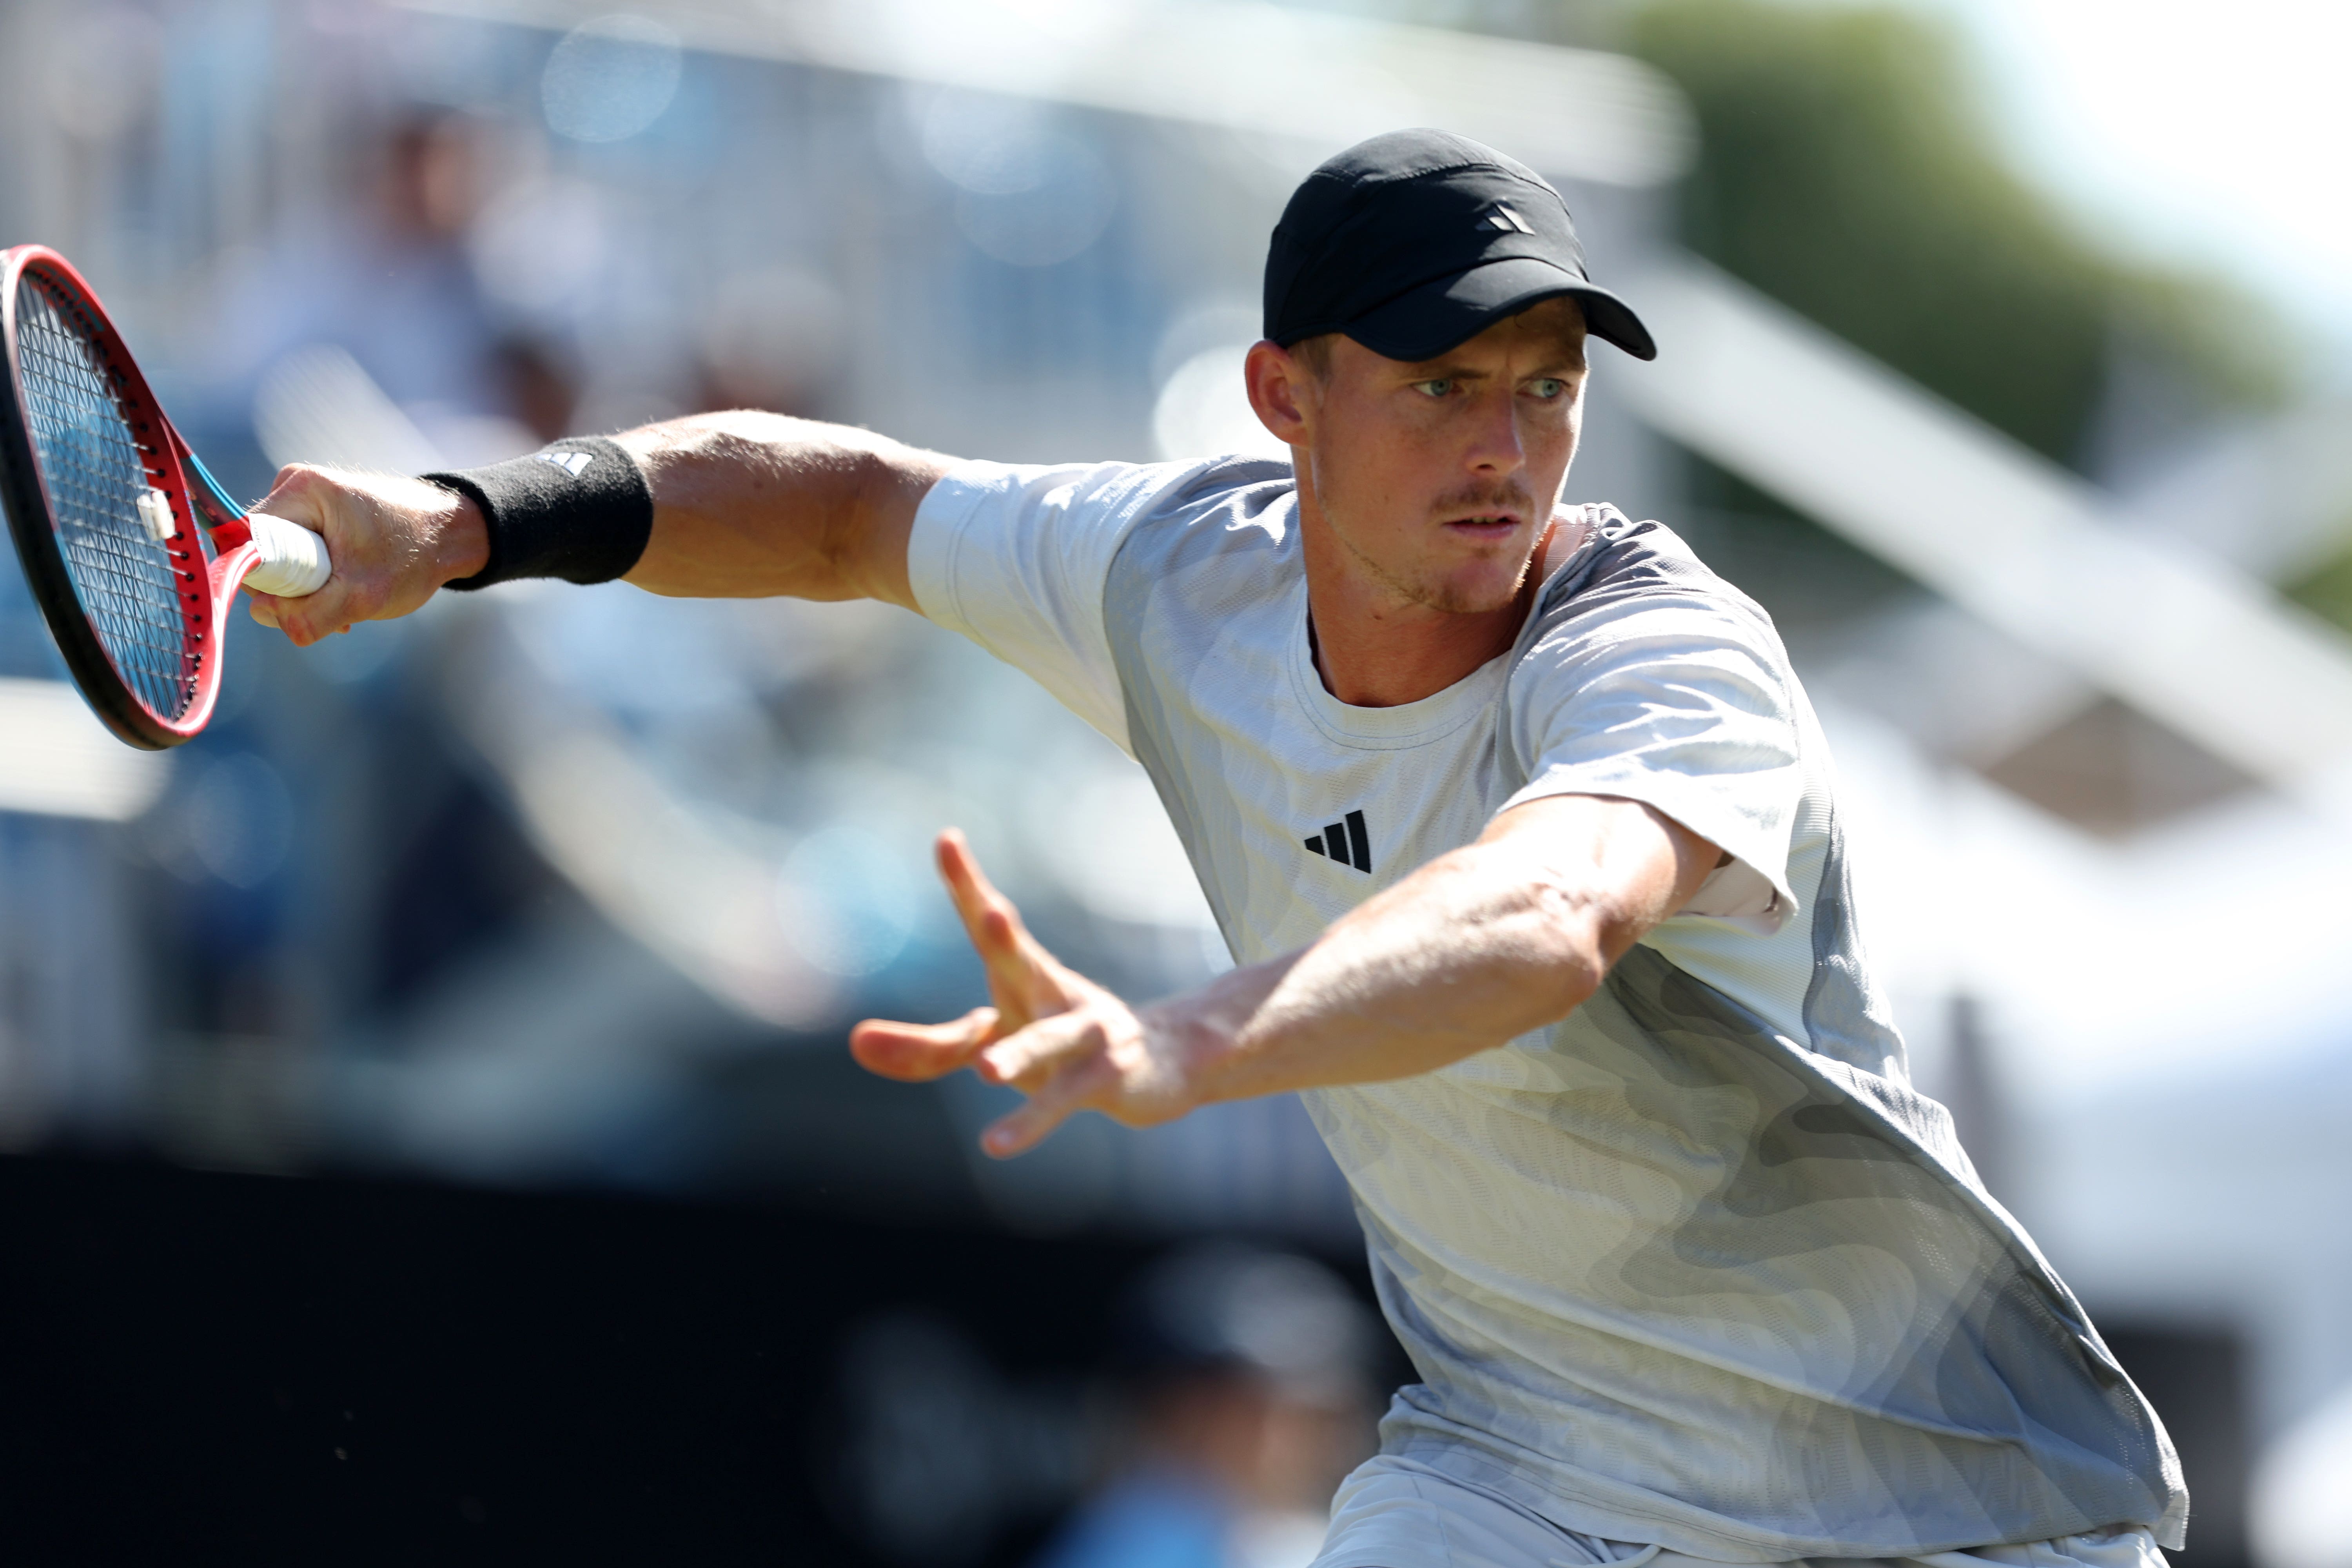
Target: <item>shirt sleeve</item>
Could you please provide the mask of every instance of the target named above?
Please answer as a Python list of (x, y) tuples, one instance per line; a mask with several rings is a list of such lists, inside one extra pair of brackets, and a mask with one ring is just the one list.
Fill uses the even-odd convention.
[(1528, 782), (1501, 807), (1559, 795), (1612, 795), (1647, 804), (1731, 854), (1733, 861), (1713, 872), (1680, 914), (1716, 917), (1764, 935), (1778, 931), (1797, 907), (1788, 879), (1789, 844), (1804, 783), (1793, 680), (1769, 636), (1718, 606), (1693, 599), (1654, 599), (1606, 616), (1573, 618), (1539, 638), (1513, 676), (1509, 718), (1518, 755), (1529, 760)]
[(1066, 706), (1125, 749), (1128, 745), (1125, 709), (1104, 623), (1103, 600), (1108, 575), (1118, 549), (1169, 477), (1163, 468), (1127, 464), (1018, 466), (972, 462), (959, 465), (932, 487), (919, 509), (908, 544), (908, 574), (918, 605), (927, 618), (966, 637), (1034, 678)]

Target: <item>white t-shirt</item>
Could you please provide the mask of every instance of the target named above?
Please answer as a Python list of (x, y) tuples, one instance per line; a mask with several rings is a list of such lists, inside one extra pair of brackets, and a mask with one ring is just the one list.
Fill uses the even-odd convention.
[(1301, 948), (1368, 896), (1477, 837), (1498, 810), (1552, 794), (1605, 795), (1647, 802), (1735, 857), (1615, 966), (1601, 992), (1560, 1023), (1426, 1075), (1303, 1096), (1354, 1192), (1384, 1310), (1419, 1373), (1383, 1422), (1383, 1449), (1501, 1494), (1570, 1530), (1727, 1562), (1908, 1555), (2141, 1524), (2178, 1545), (2187, 1502), (2169, 1441), (2061, 1281), (1976, 1178), (1942, 1107), (1917, 1095), (1856, 936), (1824, 742), (1769, 618), (1660, 526), (1580, 508), (1513, 649), (1435, 696), (1397, 708), (1354, 708), (1331, 698), (1312, 666), (1294, 481), (1287, 464), (1230, 458), (1184, 466), (959, 467), (925, 498), (909, 544), (909, 574), (923, 613), (1024, 670), (1144, 764), (1168, 808), (1235, 958), (1248, 963)]

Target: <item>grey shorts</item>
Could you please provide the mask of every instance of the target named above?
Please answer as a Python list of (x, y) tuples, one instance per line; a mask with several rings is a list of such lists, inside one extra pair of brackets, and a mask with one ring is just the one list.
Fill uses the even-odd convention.
[[(1331, 1523), (1313, 1568), (1730, 1568), (1726, 1564), (1644, 1545), (1601, 1539), (1565, 1529), (1487, 1491), (1452, 1479), (1412, 1461), (1380, 1455), (1343, 1480), (1334, 1499)], [(1915, 1568), (2168, 1568), (2162, 1553), (2146, 1530), (2126, 1528), (2020, 1545), (1996, 1545), (1876, 1562)], [(1814, 1560), (1844, 1568), (1859, 1560)]]

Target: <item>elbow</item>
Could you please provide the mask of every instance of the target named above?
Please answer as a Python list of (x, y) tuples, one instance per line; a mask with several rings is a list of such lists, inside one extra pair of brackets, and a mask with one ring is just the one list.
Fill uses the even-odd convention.
[(1521, 947), (1525, 988), (1530, 1003), (1542, 1016), (1530, 1027), (1553, 1024), (1568, 1016), (1600, 991), (1615, 959), (1630, 947), (1640, 933), (1590, 900), (1548, 889), (1530, 911), (1529, 938)]
[(845, 482), (840, 503), (830, 509), (818, 542), (825, 576), (836, 586), (839, 597), (892, 598), (877, 569), (877, 539), (886, 531), (885, 522), (902, 495), (905, 478), (888, 452), (877, 448), (852, 447), (839, 452)]
[(1593, 945), (1573, 941), (1559, 942), (1541, 967), (1534, 998), (1542, 1016), (1534, 1026), (1545, 1026), (1566, 1018), (1597, 994), (1605, 981), (1608, 964)]

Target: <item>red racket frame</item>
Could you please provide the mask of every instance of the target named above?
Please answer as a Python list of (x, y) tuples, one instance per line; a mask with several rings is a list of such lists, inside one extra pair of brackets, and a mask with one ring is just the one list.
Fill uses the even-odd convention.
[[(188, 741), (205, 727), (216, 703), (220, 683), (222, 632), (234, 593), (259, 557), (239, 508), (220, 491), (166, 416), (89, 284), (63, 256), (45, 246), (28, 245), (0, 251), (0, 337), (8, 374), (0, 379), (0, 477), (26, 579), (77, 684), (102, 721), (121, 739), (142, 749), (164, 749)], [(56, 538), (57, 520), (27, 421), (18, 359), (17, 297), (27, 273), (44, 281), (88, 334), (129, 424), (150, 485), (167, 497), (176, 527), (166, 549), (183, 613), (182, 679), (189, 683), (190, 701), (177, 717), (157, 713), (121, 674), (82, 605)], [(47, 519), (47, 534), (26, 525), (36, 517)], [(191, 488), (191, 470), (202, 488)]]

